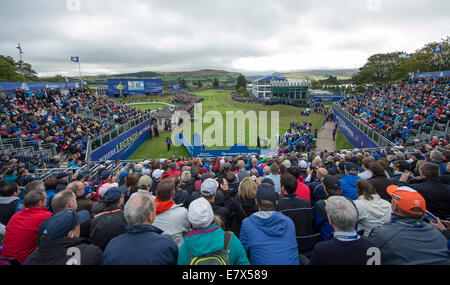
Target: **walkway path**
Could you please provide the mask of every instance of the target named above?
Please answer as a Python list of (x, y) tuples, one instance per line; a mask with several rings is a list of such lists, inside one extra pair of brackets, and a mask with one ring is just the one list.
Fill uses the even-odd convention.
[[(318, 136), (316, 144), (316, 151), (319, 152), (326, 150), (329, 152), (331, 151), (335, 151), (336, 149), (336, 144), (334, 140), (333, 142), (332, 131), (334, 127), (334, 123), (332, 122), (326, 122), (325, 127), (324, 129), (321, 128), (318, 132)], [(336, 136), (337, 138), (337, 133)]]

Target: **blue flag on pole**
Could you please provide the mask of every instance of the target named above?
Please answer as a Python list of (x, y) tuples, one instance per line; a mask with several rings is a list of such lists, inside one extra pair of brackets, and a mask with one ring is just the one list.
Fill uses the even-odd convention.
[(412, 58), (412, 54), (406, 54), (405, 57), (405, 59), (411, 59)]
[(23, 54), (22, 47), (21, 49), (20, 42), (16, 48), (19, 49), (20, 54)]
[(72, 56), (71, 59), (71, 61), (75, 62), (79, 62), (79, 57), (77, 56)]
[(433, 52), (439, 53), (442, 52), (442, 46), (440, 45), (438, 46), (434, 48), (433, 47)]

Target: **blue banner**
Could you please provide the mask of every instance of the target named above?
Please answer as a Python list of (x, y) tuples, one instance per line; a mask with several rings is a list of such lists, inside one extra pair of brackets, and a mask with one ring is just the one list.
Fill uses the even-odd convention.
[(308, 97), (308, 99), (313, 100), (319, 102), (330, 102), (339, 101), (341, 100), (341, 96), (310, 96), (312, 97)]
[(411, 75), (412, 80), (413, 79), (419, 78), (431, 78), (446, 77), (450, 77), (450, 70), (447, 70), (445, 71), (427, 72), (423, 73), (416, 73)]
[(108, 87), (107, 94), (109, 97), (113, 97), (116, 95), (123, 96), (125, 93), (131, 96), (138, 95), (142, 95), (146, 93), (162, 93), (162, 81), (160, 77), (156, 79), (108, 79), (107, 81)]
[(124, 160), (131, 156), (145, 141), (149, 139), (149, 132), (151, 125), (152, 119), (148, 119), (148, 120), (142, 123), (130, 130), (124, 133), (113, 140), (104, 145), (98, 149), (94, 150), (91, 154), (91, 161), (101, 161), (114, 160), (117, 158)]
[(354, 125), (343, 115), (333, 106), (333, 110), (335, 115), (334, 121), (338, 123), (338, 127), (342, 132), (349, 142), (356, 148), (379, 148), (380, 146), (371, 139), (358, 128)]
[(172, 91), (181, 90), (182, 88), (182, 86), (178, 84), (172, 86)]
[(6, 92), (10, 91), (14, 91), (17, 89), (19, 89), (35, 91), (39, 89), (41, 90), (46, 89), (61, 89), (80, 88), (80, 83), (78, 82), (64, 82), (66, 83), (58, 82), (0, 82), (0, 91)]

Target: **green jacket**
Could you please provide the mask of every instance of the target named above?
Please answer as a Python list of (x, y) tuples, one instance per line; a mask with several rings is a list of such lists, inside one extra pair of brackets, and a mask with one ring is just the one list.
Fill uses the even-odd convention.
[[(188, 248), (192, 255), (197, 257), (216, 252), (222, 250), (224, 247), (224, 237), (225, 233), (215, 222), (211, 226), (201, 229), (193, 230), (186, 235), (184, 241), (179, 250), (177, 265), (188, 265), (191, 258), (188, 252)], [(250, 265), (246, 252), (238, 238), (233, 234), (229, 249), (229, 257), (231, 265)]]

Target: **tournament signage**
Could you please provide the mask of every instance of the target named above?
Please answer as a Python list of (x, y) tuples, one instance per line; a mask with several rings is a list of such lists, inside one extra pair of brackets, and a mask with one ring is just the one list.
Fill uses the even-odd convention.
[(335, 120), (338, 124), (339, 128), (350, 143), (356, 148), (379, 148), (380, 146), (371, 139), (365, 134), (357, 127), (350, 122), (345, 116), (338, 111), (338, 109), (333, 106), (333, 110), (335, 115)]
[(110, 98), (117, 94), (121, 96), (125, 94), (133, 95), (134, 94), (139, 95), (147, 93), (162, 93), (162, 82), (161, 78), (157, 78), (153, 79), (108, 79), (107, 81), (108, 87), (107, 94)]
[(151, 125), (152, 119), (149, 119), (138, 125), (132, 129), (124, 133), (108, 143), (101, 147), (95, 150), (91, 154), (91, 161), (102, 161), (115, 160), (117, 157), (123, 160), (126, 159), (134, 153), (145, 141), (149, 139), (149, 132)]
[(81, 83), (77, 82), (63, 82), (65, 83), (59, 82), (0, 82), (0, 91), (6, 92), (9, 91), (14, 91), (17, 89), (29, 90), (33, 91), (47, 89), (62, 89), (79, 88)]

